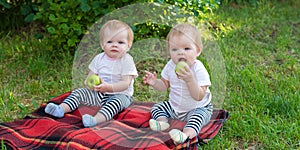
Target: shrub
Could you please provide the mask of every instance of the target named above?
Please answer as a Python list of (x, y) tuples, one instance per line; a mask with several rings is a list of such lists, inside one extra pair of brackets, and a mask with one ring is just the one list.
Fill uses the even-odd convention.
[[(100, 1), (96, 0), (24, 0), (20, 3), (19, 0), (12, 0), (9, 4), (7, 0), (0, 0), (1, 11), (5, 11), (10, 14), (4, 18), (1, 17), (2, 21), (6, 23), (6, 27), (0, 28), (4, 30), (12, 24), (21, 25), (25, 23), (34, 21), (42, 24), (40, 28), (44, 31), (35, 37), (41, 38), (45, 35), (50, 39), (52, 44), (48, 45), (48, 50), (54, 50), (75, 51), (76, 48), (83, 36), (88, 33), (88, 28), (103, 16), (113, 11), (128, 5), (139, 3), (150, 3), (154, 2), (160, 4), (167, 4), (172, 5), (174, 10), (180, 8), (186, 10), (189, 14), (201, 19), (205, 18), (205, 14), (210, 13), (217, 8), (220, 3), (220, 0), (205, 0), (203, 1), (193, 0), (135, 0), (131, 1), (127, 0), (113, 0), (109, 1), (105, 0)], [(144, 23), (131, 25), (135, 33), (135, 40), (152, 37), (157, 38), (164, 38), (169, 30), (171, 26), (150, 22), (146, 22)], [(169, 16), (165, 16), (164, 12), (161, 14), (153, 14), (159, 16), (163, 16), (165, 20)], [(19, 13), (18, 11), (12, 12), (18, 8), (22, 8)], [(14, 23), (13, 20), (21, 21)], [(182, 14), (178, 12), (177, 16)], [(153, 11), (152, 9), (147, 11)]]
[(20, 28), (30, 22), (32, 22), (35, 14), (38, 10), (38, 6), (39, 4), (37, 0), (0, 0), (0, 14), (1, 12), (0, 23), (1, 21), (0, 31), (15, 30)]

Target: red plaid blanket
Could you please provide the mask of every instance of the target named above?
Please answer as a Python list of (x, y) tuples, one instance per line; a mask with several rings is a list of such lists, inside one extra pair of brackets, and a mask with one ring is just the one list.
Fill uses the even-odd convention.
[[(180, 145), (175, 146), (170, 138), (168, 134), (168, 130), (163, 132), (153, 131), (149, 128), (148, 120), (151, 118), (150, 112), (151, 106), (155, 103), (134, 102), (131, 106), (115, 116), (113, 120), (103, 123), (91, 128), (84, 128), (81, 119), (81, 115), (86, 113), (95, 114), (99, 108), (95, 107), (87, 107), (83, 106), (71, 113), (66, 115), (62, 118), (54, 118), (44, 113), (45, 103), (38, 109), (26, 117), (22, 119), (11, 122), (4, 123), (0, 123), (0, 137), (7, 149), (111, 149), (115, 150), (136, 149), (155, 149), (159, 150), (170, 149), (197, 149), (199, 143), (205, 143), (216, 135), (228, 117), (228, 112), (221, 110), (215, 110), (211, 120), (201, 131), (198, 137), (190, 140)], [(171, 128), (177, 128), (182, 129), (185, 123), (177, 120), (170, 120)], [(70, 93), (68, 92), (54, 98), (48, 102), (61, 103)]]

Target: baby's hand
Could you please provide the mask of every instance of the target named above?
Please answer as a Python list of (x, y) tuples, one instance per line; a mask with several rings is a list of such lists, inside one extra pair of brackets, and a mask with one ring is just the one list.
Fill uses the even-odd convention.
[(188, 66), (186, 66), (180, 70), (180, 73), (176, 72), (178, 78), (184, 80), (186, 82), (194, 81), (194, 79), (193, 81), (194, 77), (193, 73)]
[(102, 84), (94, 86), (94, 91), (96, 91), (102, 93), (109, 92), (111, 88), (112, 84), (110, 84), (106, 82), (103, 80), (102, 79), (103, 78), (99, 78), (101, 79), (101, 83)]
[(148, 71), (145, 71), (146, 74), (143, 78), (144, 84), (148, 84), (152, 86), (153, 85), (155, 84), (157, 77), (157, 76), (156, 72), (152, 73)]

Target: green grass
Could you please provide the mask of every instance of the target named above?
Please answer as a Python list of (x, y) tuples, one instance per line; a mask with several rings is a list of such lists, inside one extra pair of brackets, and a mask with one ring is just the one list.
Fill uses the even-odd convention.
[(60, 93), (65, 92), (70, 89), (72, 81), (71, 78), (71, 69), (73, 56), (67, 53), (58, 55), (51, 51), (45, 49), (47, 42), (28, 37), (23, 33), (19, 35), (12, 35), (2, 36), (0, 46), (0, 77), (2, 83), (0, 89), (0, 112), (3, 114), (0, 118), (0, 122), (9, 121), (14, 119), (21, 118), (35, 109), (43, 102), (47, 101), (51, 97), (56, 96)]
[(218, 137), (211, 141), (204, 149), (209, 148), (215, 149), (235, 148), (244, 149), (248, 148), (261, 149), (299, 149), (300, 143), (300, 114), (299, 109), (300, 95), (299, 90), (300, 82), (299, 78), (300, 56), (300, 31), (299, 4), (290, 2), (268, 3), (262, 3), (256, 7), (250, 7), (235, 5), (231, 5), (228, 7), (223, 7), (217, 11), (212, 21), (219, 29), (217, 34), (220, 38), (218, 40), (224, 57), (225, 57), (227, 73), (227, 93), (224, 108), (230, 112), (230, 117)]
[[(217, 136), (206, 145), (199, 149), (300, 149), (300, 95), (299, 91), (300, 87), (299, 71), (300, 67), (300, 3), (290, 0), (282, 1), (263, 2), (255, 7), (231, 4), (227, 6), (221, 6), (219, 10), (212, 15), (209, 20), (214, 28), (214, 32), (226, 63), (227, 89), (223, 108), (230, 112), (229, 119)], [(0, 122), (10, 121), (24, 117), (50, 98), (71, 90), (72, 82), (72, 74), (73, 56), (68, 53), (55, 54), (47, 48), (47, 40), (37, 40), (22, 33), (18, 35), (3, 35), (0, 39), (0, 76), (2, 84), (0, 88), (0, 113), (1, 111)], [(135, 83), (137, 91), (135, 97), (143, 102), (147, 100), (156, 101), (164, 100), (166, 93), (161, 94), (157, 99), (151, 99), (151, 95), (156, 93), (141, 83), (142, 73)], [(158, 61), (152, 62), (138, 63), (139, 72), (153, 64), (157, 67), (150, 67), (150, 70), (161, 71), (162, 64)]]

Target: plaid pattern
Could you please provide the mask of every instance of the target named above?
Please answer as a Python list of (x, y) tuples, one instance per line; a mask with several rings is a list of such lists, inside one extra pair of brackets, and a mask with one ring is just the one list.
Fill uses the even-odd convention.
[[(52, 117), (44, 113), (45, 104), (41, 105), (39, 109), (30, 114), (25, 118), (11, 122), (0, 123), (0, 137), (7, 149), (90, 149), (111, 149), (115, 150), (138, 149), (157, 149), (161, 150), (168, 149), (197, 149), (199, 144), (206, 143), (216, 135), (228, 117), (228, 112), (221, 110), (214, 110), (211, 121), (204, 127), (203, 127), (198, 137), (187, 141), (183, 144), (175, 146), (169, 136), (168, 131), (172, 128), (182, 129), (186, 123), (176, 120), (171, 120), (170, 122), (171, 128), (163, 132), (159, 131), (152, 131), (149, 127), (149, 123), (148, 122), (151, 117), (150, 112), (151, 106), (155, 103), (134, 102), (133, 104), (117, 115), (115, 116), (113, 120), (103, 123), (91, 128), (84, 128), (81, 119), (81, 115), (87, 113), (92, 115), (96, 113), (98, 109), (97, 107), (88, 107), (84, 106), (80, 107), (71, 113), (67, 114), (62, 118), (58, 118)], [(59, 104), (71, 93), (67, 92), (48, 101)]]

